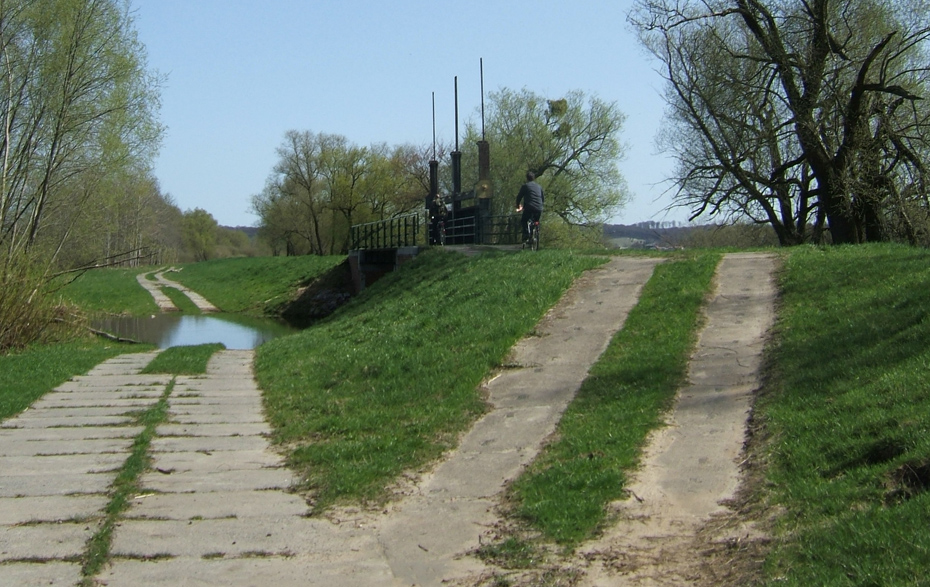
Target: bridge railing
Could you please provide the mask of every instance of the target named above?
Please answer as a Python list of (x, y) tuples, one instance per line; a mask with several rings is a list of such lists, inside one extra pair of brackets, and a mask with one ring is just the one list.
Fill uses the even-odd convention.
[(384, 249), (414, 246), (420, 244), (421, 217), (419, 212), (378, 221), (352, 226), (351, 231), (352, 250)]

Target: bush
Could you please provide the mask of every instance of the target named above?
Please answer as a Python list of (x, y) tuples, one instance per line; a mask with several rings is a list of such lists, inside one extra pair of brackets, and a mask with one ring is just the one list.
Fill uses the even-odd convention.
[(55, 303), (49, 291), (49, 283), (41, 268), (45, 266), (38, 259), (26, 254), (19, 254), (2, 259), (0, 267), (0, 353), (16, 348), (21, 348), (33, 342), (46, 342), (56, 338), (67, 325), (70, 313), (67, 307)]

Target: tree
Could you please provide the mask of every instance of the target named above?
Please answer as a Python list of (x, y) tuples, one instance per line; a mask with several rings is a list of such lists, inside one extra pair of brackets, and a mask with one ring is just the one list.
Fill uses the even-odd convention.
[[(555, 229), (553, 219), (568, 227), (598, 227), (627, 200), (626, 186), (616, 166), (625, 153), (619, 137), (625, 117), (613, 103), (607, 103), (578, 91), (571, 92), (561, 99), (550, 100), (526, 89), (519, 92), (503, 89), (489, 95), (485, 115), (485, 138), (490, 146), (492, 183), (495, 191), (495, 214), (512, 213), (513, 201), (527, 171), (534, 171), (546, 194), (547, 235)], [(476, 181), (477, 158), (475, 154), (467, 151), (463, 174), (467, 181)], [(481, 138), (481, 130), (474, 124), (468, 124), (465, 142), (472, 143)]]
[(118, 181), (118, 175), (145, 171), (163, 130), (156, 120), (159, 79), (146, 70), (145, 53), (134, 32), (129, 3), (121, 0), (3, 0), (0, 4), (0, 325), (0, 350), (40, 338), (52, 322), (54, 314), (48, 284), (56, 262), (69, 243), (80, 242), (79, 229), (95, 227), (83, 215), (89, 204)]
[(391, 217), (421, 206), (428, 189), (428, 165), (422, 155), (423, 151), (409, 146), (390, 148), (385, 145), (362, 147), (352, 144), (346, 137), (321, 133), (289, 131), (278, 151), (279, 159), (261, 194), (253, 196), (252, 207), (260, 219), (260, 235), (271, 247), (274, 254), (316, 254), (321, 255), (346, 253), (350, 246), (350, 229), (352, 225)]
[(144, 48), (136, 40), (128, 5), (112, 0), (10, 0), (0, 4), (0, 119), (4, 129), (0, 145), (0, 241), (10, 253), (33, 246), (41, 234), (45, 217), (57, 209), (62, 220), (68, 211), (77, 211), (95, 192), (95, 186), (109, 174), (149, 158), (160, 136), (161, 128), (155, 121), (158, 79), (146, 72)]
[(630, 18), (646, 47), (661, 60), (668, 84), (669, 124), (663, 143), (678, 159), (678, 203), (692, 209), (692, 219), (704, 214), (746, 218), (773, 226), (782, 245), (817, 240), (826, 226), (836, 244), (884, 239), (903, 198), (926, 198), (925, 166), (927, 110), (920, 102), (927, 89), (928, 66), (924, 45), (929, 33), (927, 1), (887, 2), (876, 0), (824, 0), (769, 2), (758, 0), (641, 0)]
[(198, 208), (184, 212), (182, 222), (182, 232), (184, 244), (188, 252), (195, 261), (203, 261), (213, 258), (218, 236), (218, 223), (209, 213), (202, 209)]

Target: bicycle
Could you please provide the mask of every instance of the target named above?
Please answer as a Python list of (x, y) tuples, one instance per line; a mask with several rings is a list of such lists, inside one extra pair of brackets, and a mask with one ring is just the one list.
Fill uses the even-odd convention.
[(540, 222), (537, 220), (527, 220), (527, 231), (529, 235), (529, 239), (523, 243), (523, 247), (524, 251), (528, 246), (531, 250), (536, 251), (539, 249), (540, 233)]

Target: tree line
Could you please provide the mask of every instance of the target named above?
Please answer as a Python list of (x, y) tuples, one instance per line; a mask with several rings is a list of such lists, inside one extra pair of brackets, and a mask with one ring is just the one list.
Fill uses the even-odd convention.
[[(575, 91), (561, 99), (549, 100), (530, 91), (501, 90), (490, 94), (485, 111), (487, 129), (483, 133), (477, 121), (466, 123), (462, 149), (462, 192), (473, 191), (478, 181), (477, 141), (486, 140), (490, 147), (493, 214), (512, 215), (515, 197), (527, 171), (533, 170), (546, 193), (547, 242), (600, 239), (601, 225), (628, 197), (617, 164), (625, 152), (619, 138), (624, 118), (617, 106)], [(350, 227), (422, 210), (429, 191), (429, 160), (439, 161), (441, 195), (450, 196), (454, 188), (449, 154), (456, 146), (443, 141), (434, 145), (358, 146), (342, 135), (289, 130), (277, 151), (278, 159), (261, 193), (252, 197), (252, 208), (260, 220), (259, 233), (275, 254), (343, 254), (350, 249)]]
[(203, 211), (181, 212), (168, 196), (162, 193), (150, 169), (163, 133), (158, 114), (161, 77), (148, 71), (144, 46), (137, 40), (129, 4), (120, 0), (3, 0), (0, 4), (0, 351), (51, 335), (67, 313), (57, 306), (55, 292), (69, 275), (84, 268), (114, 264), (135, 265), (201, 259), (209, 248), (247, 249), (239, 235), (230, 235), (214, 226), (213, 237), (199, 243), (195, 237)]

